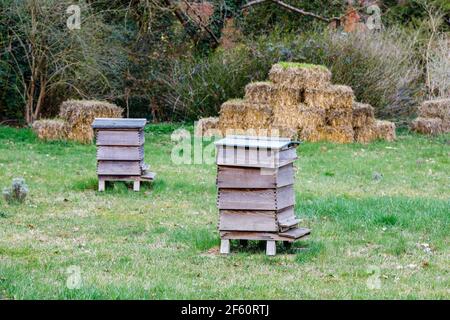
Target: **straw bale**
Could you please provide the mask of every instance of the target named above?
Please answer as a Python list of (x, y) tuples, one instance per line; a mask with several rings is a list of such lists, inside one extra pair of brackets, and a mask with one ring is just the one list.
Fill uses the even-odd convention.
[(353, 115), (352, 116), (352, 126), (355, 128), (359, 128), (367, 126), (373, 125), (375, 121), (374, 116), (374, 110), (372, 106), (371, 105), (358, 102), (354, 102), (352, 108)]
[(345, 109), (349, 110), (352, 108), (354, 100), (354, 94), (352, 88), (348, 86), (340, 85), (329, 85), (323, 88), (309, 88), (305, 89), (303, 95), (304, 103), (310, 107), (328, 109)]
[(352, 126), (344, 126), (338, 127), (326, 126), (324, 127), (317, 128), (317, 141), (328, 141), (338, 143), (352, 143), (354, 140), (354, 132)]
[(419, 117), (424, 118), (439, 118), (443, 120), (450, 121), (450, 97), (445, 99), (439, 99), (426, 101), (421, 104), (418, 111)]
[(434, 135), (439, 134), (444, 132), (444, 122), (442, 119), (438, 118), (426, 118), (418, 117), (418, 118), (411, 122), (411, 130), (412, 130), (419, 133), (426, 134)]
[(320, 88), (325, 87), (330, 84), (331, 77), (331, 73), (325, 66), (306, 64), (281, 62), (273, 65), (269, 73), (269, 80), (281, 87), (287, 87), (300, 89), (309, 88)]
[(245, 90), (245, 100), (249, 102), (255, 103), (259, 103), (270, 104), (274, 102), (276, 93), (278, 91), (274, 84), (269, 81), (262, 82), (253, 82), (246, 85)]
[(326, 124), (329, 126), (340, 127), (344, 126), (345, 127), (349, 126), (353, 127), (352, 122), (352, 110), (350, 109), (327, 109), (326, 112)]
[(68, 134), (69, 126), (67, 122), (61, 119), (41, 119), (43, 120), (38, 120), (33, 123), (32, 128), (37, 135), (39, 139), (48, 140), (66, 140)]
[(217, 117), (210, 117), (206, 118), (198, 119), (194, 133), (195, 137), (203, 137), (222, 136), (221, 132), (218, 127), (219, 122), (219, 118)]
[(325, 126), (326, 122), (326, 115), (325, 110), (318, 108), (310, 108), (302, 104), (298, 109), (298, 113), (295, 115), (290, 115), (297, 118), (298, 126), (300, 129), (311, 128), (315, 128)]
[(244, 100), (238, 99), (230, 100), (222, 104), (219, 117), (219, 123), (218, 128), (223, 131), (229, 129), (237, 129), (241, 130), (254, 129), (268, 129), (273, 121), (273, 113), (271, 108), (266, 104), (262, 104), (250, 103)]
[(392, 122), (380, 120), (375, 120), (375, 125), (374, 123), (375, 130), (377, 133), (377, 138), (380, 139), (388, 141), (394, 141), (396, 138), (396, 130), (395, 132), (396, 127), (394, 123)]
[(284, 137), (293, 139), (297, 139), (299, 137), (299, 133), (298, 130), (292, 127), (288, 127), (281, 125), (275, 125), (277, 124), (273, 125), (269, 132), (268, 136), (279, 137)]
[(95, 118), (120, 118), (122, 115), (123, 109), (113, 104), (104, 101), (88, 100), (69, 100), (62, 103), (60, 109), (60, 117), (69, 123), (70, 129), (68, 135), (68, 139), (84, 143), (91, 143), (94, 137), (94, 132), (91, 126)]
[(362, 143), (366, 144), (375, 140), (378, 138), (378, 133), (375, 127), (375, 120), (373, 123), (363, 126), (354, 128), (354, 138), (355, 142)]
[(303, 90), (294, 88), (286, 87), (277, 87), (277, 89), (274, 94), (274, 101), (272, 102), (274, 106), (274, 108), (278, 108), (281, 106), (288, 107), (286, 108), (297, 106), (302, 103), (303, 99), (303, 95), (302, 94)]

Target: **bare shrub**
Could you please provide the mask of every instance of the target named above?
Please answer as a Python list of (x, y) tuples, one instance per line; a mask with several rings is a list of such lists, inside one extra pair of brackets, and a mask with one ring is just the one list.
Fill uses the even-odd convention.
[(8, 203), (15, 203), (19, 202), (20, 203), (24, 201), (28, 193), (28, 187), (25, 182), (26, 181), (22, 178), (15, 178), (12, 182), (12, 186), (8, 188), (4, 188), (3, 191), (3, 195), (5, 199)]

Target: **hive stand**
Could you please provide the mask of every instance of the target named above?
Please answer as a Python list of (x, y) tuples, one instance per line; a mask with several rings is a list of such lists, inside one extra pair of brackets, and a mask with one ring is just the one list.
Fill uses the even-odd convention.
[(286, 138), (235, 136), (229, 136), (216, 142), (218, 167), (216, 184), (218, 188), (219, 228), (221, 240), (220, 252), (227, 255), (230, 251), (230, 240), (234, 239), (243, 240), (259, 240), (266, 241), (266, 255), (276, 255), (276, 241), (291, 243), (309, 234), (311, 230), (298, 227), (299, 220), (295, 218), (294, 209), (295, 200), (294, 191), (294, 171), (293, 162), (297, 159), (295, 149), (298, 143)]
[(144, 161), (144, 143), (145, 141), (143, 129), (146, 123), (146, 119), (95, 118), (92, 126), (96, 134), (97, 158), (98, 190), (101, 191), (105, 190), (106, 181), (133, 181), (133, 191), (140, 191), (140, 181), (153, 181), (156, 175), (154, 172), (149, 171), (149, 167)]

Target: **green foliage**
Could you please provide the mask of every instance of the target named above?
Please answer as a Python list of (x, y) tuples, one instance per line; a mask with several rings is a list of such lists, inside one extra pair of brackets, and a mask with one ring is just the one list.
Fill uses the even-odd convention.
[(184, 119), (195, 120), (203, 116), (217, 115), (220, 105), (226, 100), (233, 97), (241, 97), (244, 93), (244, 88), (247, 83), (257, 80), (263, 80), (266, 76), (268, 66), (265, 60), (254, 56), (254, 52), (247, 46), (242, 45), (235, 48), (228, 50), (219, 49), (208, 57), (202, 57), (175, 61), (169, 74), (160, 76), (165, 78), (169, 89), (164, 98), (166, 106), (171, 108), (175, 118), (180, 119)]

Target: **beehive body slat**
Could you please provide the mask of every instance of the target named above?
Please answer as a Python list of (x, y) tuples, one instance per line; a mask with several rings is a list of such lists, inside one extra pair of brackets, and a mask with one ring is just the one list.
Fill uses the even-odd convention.
[(140, 146), (144, 144), (145, 140), (144, 136), (143, 131), (135, 130), (98, 130), (96, 140), (96, 144), (99, 146)]
[(97, 151), (97, 160), (143, 160), (144, 154), (143, 146), (134, 147), (122, 146), (98, 146)]
[(292, 185), (288, 185), (277, 189), (219, 189), (218, 205), (219, 209), (242, 210), (277, 210), (294, 205), (294, 193)]
[(221, 210), (220, 213), (219, 230), (229, 230), (252, 231), (271, 231), (275, 232), (278, 231), (278, 225), (276, 219), (276, 215), (275, 211), (257, 211), (235, 210)]
[(142, 162), (138, 161), (98, 161), (97, 171), (98, 175), (141, 175), (142, 170), (141, 169)]
[(289, 164), (280, 168), (254, 168), (248, 167), (218, 166), (217, 185), (220, 188), (274, 188), (292, 184), (294, 183), (293, 174), (293, 164)]

